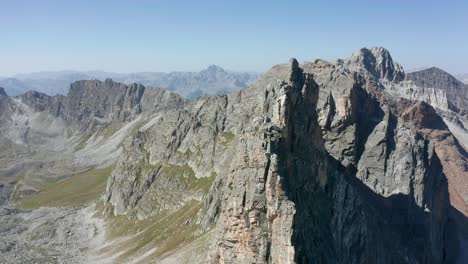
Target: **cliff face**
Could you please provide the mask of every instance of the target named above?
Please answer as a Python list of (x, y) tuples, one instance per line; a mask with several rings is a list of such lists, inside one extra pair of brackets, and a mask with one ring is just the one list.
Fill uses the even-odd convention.
[[(203, 201), (204, 205), (199, 214), (199, 232), (210, 234), (209, 250), (197, 258), (215, 263), (365, 263), (369, 262), (390, 263), (442, 263), (445, 249), (444, 240), (449, 206), (447, 184), (440, 161), (429, 138), (410, 125), (413, 121), (402, 114), (411, 102), (398, 100), (384, 93), (378, 79), (382, 77), (395, 82), (399, 81), (399, 73), (380, 71), (377, 78), (373, 73), (361, 74), (350, 67), (363, 69), (351, 62), (340, 61), (336, 64), (318, 61), (300, 67), (294, 59), (289, 65), (275, 66), (259, 81), (247, 89), (223, 97), (203, 98), (175, 111), (170, 111), (150, 122), (152, 126), (142, 129), (128, 144), (123, 157), (109, 180), (106, 199), (113, 207), (114, 214), (126, 214), (132, 217), (144, 218), (153, 214), (182, 207), (193, 199)], [(208, 180), (210, 189), (198, 188), (200, 182)], [(380, 62), (374, 66), (378, 69), (385, 69)]]
[(137, 116), (143, 112), (150, 113), (166, 108), (171, 108), (178, 107), (184, 100), (162, 89), (146, 89), (143, 85), (139, 84), (126, 85), (121, 83), (117, 83), (107, 78), (106, 82), (96, 81), (79, 81), (72, 84), (68, 95), (64, 99), (62, 108), (60, 114), (67, 122), (73, 126), (77, 126), (81, 129), (86, 129), (91, 130), (100, 125), (106, 125), (112, 122), (128, 122), (134, 120)]
[[(424, 104), (416, 104), (410, 108), (416, 112), (413, 116), (411, 123), (417, 124), (417, 128), (423, 133), (428, 136), (435, 145), (436, 151), (442, 161), (445, 173), (448, 179), (451, 203), (464, 215), (468, 216), (468, 169), (467, 165), (468, 133), (467, 128), (468, 120), (466, 115), (468, 102), (467, 90), (465, 85), (449, 74), (437, 68), (431, 68), (424, 70), (407, 74), (404, 82), (401, 82), (399, 86), (392, 86), (390, 89), (397, 92), (398, 95), (413, 101), (423, 101), (432, 106), (432, 108)], [(433, 117), (423, 121), (420, 117), (427, 117)]]

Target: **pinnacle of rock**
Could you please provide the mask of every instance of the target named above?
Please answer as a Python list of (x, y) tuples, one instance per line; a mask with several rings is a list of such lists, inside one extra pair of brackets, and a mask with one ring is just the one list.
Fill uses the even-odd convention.
[[(291, 58), (288, 65), (290, 69), (290, 80), (296, 83), (296, 85), (301, 82), (302, 69), (299, 67), (299, 63), (298, 62), (295, 58)], [(301, 87), (296, 87), (299, 89), (301, 89)]]
[(292, 71), (297, 71), (299, 67), (299, 64), (296, 58), (292, 58), (289, 60), (289, 64)]
[(352, 55), (351, 60), (354, 63), (362, 67), (371, 73), (375, 78), (397, 83), (403, 80), (405, 75), (403, 68), (398, 64), (394, 62), (388, 50), (384, 48), (380, 47), (370, 48), (372, 49), (362, 48), (357, 52)]

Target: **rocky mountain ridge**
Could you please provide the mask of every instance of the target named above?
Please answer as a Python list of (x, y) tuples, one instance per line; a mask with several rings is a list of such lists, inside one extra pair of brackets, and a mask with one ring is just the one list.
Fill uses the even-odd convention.
[[(199, 219), (202, 230), (214, 233), (208, 259), (214, 262), (299, 263), (319, 262), (330, 263), (373, 261), (442, 263), (445, 254), (452, 250), (444, 239), (450, 206), (447, 182), (433, 141), (427, 134), (419, 132), (423, 128), (438, 129), (450, 134), (442, 119), (433, 111), (419, 109), (433, 109), (426, 104), (414, 104), (387, 94), (380, 83), (380, 79), (396, 84), (402, 81), (400, 67), (385, 60), (391, 59), (385, 50), (374, 48), (374, 53), (362, 50), (361, 55), (374, 57), (330, 63), (319, 61), (304, 64), (301, 69), (294, 59), (289, 65), (277, 65), (252, 87), (231, 95), (194, 102), (195, 110), (188, 109), (193, 125), (184, 125), (181, 134), (162, 119), (146, 132), (135, 137), (109, 182), (107, 199), (113, 208), (113, 213), (146, 218), (149, 212), (161, 212), (147, 206), (161, 201), (161, 197), (171, 197), (171, 188), (160, 189), (157, 179), (166, 178), (164, 164), (171, 166), (188, 166), (195, 177), (204, 179), (209, 174), (201, 170), (211, 160), (217, 159), (211, 167), (217, 176), (203, 200), (205, 205)], [(215, 139), (222, 133), (233, 133), (232, 145), (218, 146)], [(140, 175), (127, 174), (141, 170), (134, 167), (145, 163), (152, 168)], [(186, 198), (177, 200), (164, 210), (173, 210), (184, 205)], [(345, 237), (358, 238), (360, 242), (342, 239), (335, 231), (349, 229)], [(390, 245), (372, 238), (391, 236), (398, 233), (389, 241), (400, 241)], [(381, 235), (368, 235), (385, 222), (391, 226), (380, 230)], [(421, 238), (403, 235), (407, 231), (413, 234), (431, 234), (436, 236)], [(131, 188), (140, 184), (147, 187), (137, 190)], [(364, 75), (350, 69), (366, 70)], [(362, 212), (361, 216), (353, 215), (354, 210)], [(134, 155), (147, 158), (133, 160)], [(224, 101), (224, 107), (219, 107), (219, 100)], [(348, 199), (355, 200), (353, 205), (348, 204)], [(221, 160), (224, 167), (216, 167)], [(369, 67), (377, 67), (370, 72)]]
[[(178, 225), (180, 238), (173, 234), (165, 237), (165, 228), (154, 233), (138, 228), (137, 237), (145, 233), (144, 244), (125, 236), (111, 240), (108, 258), (118, 262), (130, 262), (134, 256), (142, 262), (249, 263), (463, 263), (466, 259), (463, 248), (468, 241), (466, 199), (467, 172), (463, 138), (454, 134), (440, 108), (431, 101), (422, 102), (404, 92), (409, 87), (427, 89), (408, 77), (385, 48), (360, 49), (350, 58), (329, 62), (321, 60), (300, 64), (293, 58), (289, 63), (275, 66), (258, 81), (245, 89), (222, 96), (202, 97), (191, 102), (162, 89), (151, 89), (137, 84), (127, 85), (110, 81), (81, 81), (73, 84), (68, 95), (52, 97), (33, 92), (17, 97), (0, 96), (0, 123), (2, 146), (10, 145), (0, 153), (4, 166), (0, 172), (6, 175), (25, 174), (24, 168), (34, 168), (31, 178), (65, 168), (53, 162), (70, 163), (69, 170), (115, 163), (100, 205), (107, 219), (126, 219), (119, 224), (154, 222), (154, 226), (165, 219)], [(461, 112), (444, 109), (447, 115), (463, 118)], [(37, 154), (48, 149), (48, 161)], [(155, 245), (151, 244), (160, 233), (164, 238)], [(181, 216), (179, 212), (191, 212), (191, 216)], [(29, 166), (24, 157), (36, 162)], [(44, 117), (50, 125), (43, 126)], [(20, 167), (18, 155), (22, 155)]]
[(104, 82), (98, 81), (80, 81), (73, 84), (68, 96), (49, 96), (35, 91), (31, 91), (16, 97), (1, 97), (0, 104), (2, 111), (0, 118), (0, 139), (3, 149), (1, 154), (2, 162), (0, 169), (0, 174), (14, 178), (18, 176), (26, 178), (32, 177), (39, 179), (43, 177), (54, 179), (61, 178), (67, 175), (94, 167), (110, 166), (120, 156), (121, 150), (120, 145), (126, 137), (130, 135), (137, 126), (142, 126), (143, 115), (150, 115), (183, 105), (185, 101), (179, 96), (162, 89), (154, 88), (146, 88), (141, 85), (125, 85), (108, 80)]

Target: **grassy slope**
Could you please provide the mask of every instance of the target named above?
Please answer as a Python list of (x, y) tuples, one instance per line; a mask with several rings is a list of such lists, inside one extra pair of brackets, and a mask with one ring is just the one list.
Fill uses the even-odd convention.
[[(197, 214), (202, 206), (202, 202), (193, 200), (176, 211), (171, 213), (155, 216), (142, 220), (130, 220), (125, 216), (116, 216), (106, 217), (107, 224), (106, 233), (106, 239), (115, 243), (101, 249), (101, 254), (113, 254), (124, 253), (119, 255), (118, 260), (124, 263), (136, 256), (140, 256), (149, 250), (156, 249), (154, 253), (150, 254), (147, 258), (153, 260), (175, 250), (180, 247), (189, 243), (200, 237), (200, 235), (197, 231), (200, 225), (196, 224), (197, 218)], [(98, 207), (103, 205), (99, 202)]]
[[(101, 254), (118, 255), (118, 262), (126, 263), (133, 258), (144, 255), (148, 251), (155, 250), (145, 258), (151, 260), (158, 259), (171, 252), (200, 238), (201, 234), (197, 222), (197, 215), (202, 207), (202, 201), (193, 200), (188, 202), (182, 207), (172, 212), (165, 212), (148, 218), (143, 220), (129, 220), (126, 215), (104, 217), (107, 223), (106, 234), (106, 240), (115, 242), (110, 245), (101, 249)], [(184, 185), (184, 190), (192, 192), (198, 192), (206, 194), (211, 186), (217, 174), (214, 171), (210, 177), (202, 178), (196, 178), (193, 170), (187, 165), (176, 165), (168, 163), (163, 163), (160, 173), (160, 177), (167, 177), (168, 179), (179, 178), (180, 183)], [(98, 204), (98, 211), (105, 212), (104, 205), (100, 201)], [(147, 165), (141, 170), (146, 171), (151, 171), (154, 167)]]
[(80, 173), (59, 182), (48, 183), (41, 187), (41, 191), (38, 193), (24, 198), (16, 203), (16, 206), (23, 208), (37, 208), (43, 206), (78, 206), (86, 204), (97, 199), (105, 190), (107, 180), (111, 173), (112, 169), (110, 166), (109, 168), (99, 169), (95, 169)]

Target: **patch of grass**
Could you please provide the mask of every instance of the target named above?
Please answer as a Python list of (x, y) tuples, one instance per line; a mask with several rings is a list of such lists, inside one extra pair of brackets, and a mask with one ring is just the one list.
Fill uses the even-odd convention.
[(121, 124), (112, 124), (108, 126), (107, 126), (101, 134), (103, 138), (103, 141), (106, 141), (108, 139), (118, 131), (119, 131), (122, 126)]
[(199, 226), (196, 222), (197, 218), (197, 214), (202, 207), (202, 203), (199, 201), (192, 200), (174, 212), (159, 215), (142, 220), (130, 220), (125, 216), (120, 216), (110, 217), (107, 219), (108, 223), (106, 231), (106, 236), (108, 240), (119, 241), (106, 248), (101, 251), (105, 252), (114, 251), (119, 252), (126, 251), (118, 257), (120, 261), (125, 261), (132, 257), (140, 255), (149, 250), (154, 248), (158, 248), (150, 257), (152, 258), (161, 256), (178, 248), (194, 240), (200, 236), (198, 230)]
[(184, 185), (186, 190), (190, 190), (205, 193), (207, 193), (213, 182), (216, 177), (216, 172), (214, 172), (209, 176), (211, 177), (197, 178), (194, 172), (189, 165), (177, 165), (166, 163), (162, 165), (161, 174), (165, 175), (170, 178), (175, 177), (179, 177)]
[(232, 132), (228, 131), (227, 131), (220, 133), (217, 137), (217, 143), (218, 141), (221, 145), (226, 146), (228, 145), (234, 140), (235, 136)]
[(151, 163), (147, 163), (142, 166), (141, 166), (137, 169), (136, 170), (136, 181), (140, 184), (142, 183), (142, 179), (146, 178), (142, 176), (146, 175), (151, 172), (158, 166), (154, 165), (150, 164)]
[(47, 183), (42, 186), (40, 192), (24, 198), (20, 200), (16, 203), (16, 206), (22, 208), (37, 208), (43, 206), (55, 207), (64, 206), (79, 206), (84, 205), (99, 198), (99, 197), (105, 190), (107, 180), (111, 173), (112, 167), (101, 169), (94, 169), (80, 173), (60, 181), (51, 183)]
[(184, 152), (182, 152), (179, 150), (178, 149), (177, 154), (181, 157), (185, 159), (190, 159), (192, 157), (193, 153), (190, 149), (188, 149)]

